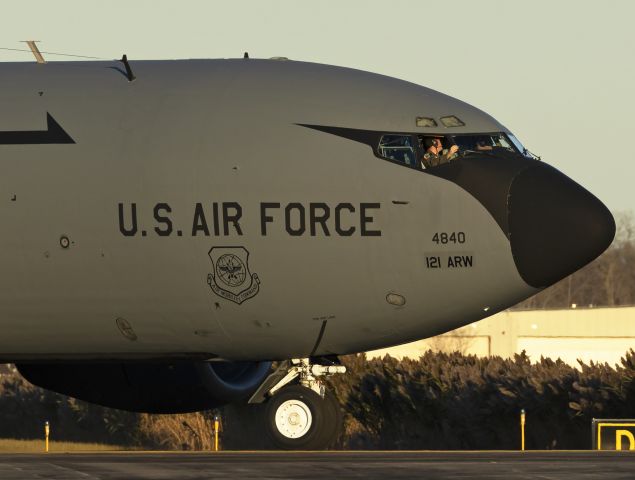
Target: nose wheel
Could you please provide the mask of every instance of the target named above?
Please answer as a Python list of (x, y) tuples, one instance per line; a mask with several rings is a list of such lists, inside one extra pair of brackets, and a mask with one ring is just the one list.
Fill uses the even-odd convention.
[(333, 444), (339, 434), (342, 417), (336, 398), (329, 391), (323, 397), (309, 388), (296, 384), (283, 387), (267, 402), (266, 415), (266, 427), (267, 433), (275, 447), (287, 450), (321, 450), (327, 448)]

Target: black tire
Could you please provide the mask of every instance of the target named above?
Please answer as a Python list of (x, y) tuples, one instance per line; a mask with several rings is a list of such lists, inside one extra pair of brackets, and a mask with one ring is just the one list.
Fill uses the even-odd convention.
[(283, 388), (267, 402), (265, 427), (267, 433), (275, 447), (287, 450), (309, 450), (323, 448), (319, 445), (323, 440), (325, 409), (324, 400), (314, 391), (300, 385), (291, 385)]
[(331, 391), (327, 390), (323, 399), (324, 407), (324, 418), (322, 435), (318, 443), (320, 446), (316, 449), (326, 449), (335, 448), (337, 442), (341, 434), (343, 427), (343, 415), (337, 397)]

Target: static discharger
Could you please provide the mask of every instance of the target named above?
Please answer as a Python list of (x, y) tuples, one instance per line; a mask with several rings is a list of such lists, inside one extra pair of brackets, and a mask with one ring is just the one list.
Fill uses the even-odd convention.
[(38, 64), (45, 64), (46, 62), (43, 57), (36, 44), (38, 41), (33, 40), (29, 40), (27, 41), (23, 41), (28, 45), (36, 60)]

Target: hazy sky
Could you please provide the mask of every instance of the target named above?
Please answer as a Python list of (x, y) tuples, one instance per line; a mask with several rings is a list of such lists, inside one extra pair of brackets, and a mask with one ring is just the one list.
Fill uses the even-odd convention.
[[(0, 47), (23, 48), (19, 40), (41, 39), (40, 50), (112, 58), (148, 59), (241, 57), (245, 50), (253, 57), (287, 56), (292, 59), (354, 67), (405, 79), (452, 95), (487, 111), (512, 130), (527, 147), (589, 189), (614, 210), (635, 210), (635, 27), (635, 1), (610, 1), (416, 0), (351, 1), (343, 0), (216, 1), (176, 0), (165, 1), (4, 0)], [(0, 61), (32, 60), (31, 54), (0, 50)], [(50, 60), (64, 58), (45, 55)]]

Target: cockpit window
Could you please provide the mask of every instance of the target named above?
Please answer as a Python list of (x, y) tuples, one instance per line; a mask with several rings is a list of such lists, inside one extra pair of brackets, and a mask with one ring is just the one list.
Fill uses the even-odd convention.
[(526, 157), (539, 160), (540, 158), (527, 151), (512, 134), (500, 132), (492, 133), (449, 134), (421, 133), (403, 134), (387, 133), (379, 136), (379, 140), (374, 150), (376, 156), (398, 164), (419, 170), (433, 168), (444, 164), (453, 162), (464, 157), (478, 155), (496, 156), (507, 158), (511, 155), (522, 155)]
[(509, 134), (508, 136), (510, 140), (519, 151), (523, 153), (527, 152), (526, 148), (522, 145), (522, 144), (513, 134)]
[(441, 117), (440, 119), (442, 123), (445, 127), (456, 127), (465, 126), (465, 124), (462, 120), (457, 117), (453, 115), (449, 116)]
[(412, 135), (398, 135), (392, 134), (390, 135), (383, 135), (380, 140), (378, 148), (378, 152), (381, 157), (407, 165), (411, 167), (416, 166), (416, 158), (414, 142)]
[(419, 127), (435, 127), (437, 126), (437, 122), (432, 118), (426, 117), (416, 117), (416, 126)]
[(454, 143), (459, 147), (460, 151), (492, 152), (493, 154), (498, 149), (504, 149), (510, 152), (516, 153), (520, 153), (516, 147), (504, 133), (490, 133), (486, 134), (466, 135), (460, 135), (452, 136)]
[(540, 160), (540, 157), (535, 155), (532, 153), (526, 148), (523, 145), (516, 137), (516, 136), (511, 133), (507, 135), (510, 140), (518, 150), (519, 151), (525, 156), (529, 158)]

